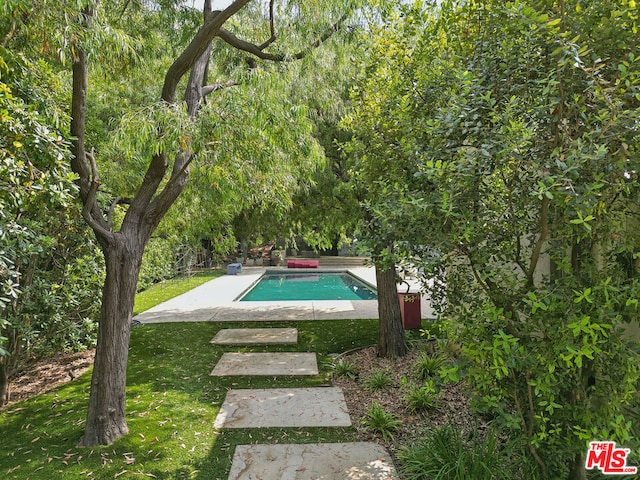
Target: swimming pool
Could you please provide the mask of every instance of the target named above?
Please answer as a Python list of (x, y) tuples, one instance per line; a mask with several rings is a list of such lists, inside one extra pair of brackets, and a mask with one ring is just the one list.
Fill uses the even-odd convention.
[(347, 272), (315, 272), (311, 273), (267, 273), (245, 294), (238, 301), (276, 301), (299, 300), (373, 300), (377, 299), (376, 291)]

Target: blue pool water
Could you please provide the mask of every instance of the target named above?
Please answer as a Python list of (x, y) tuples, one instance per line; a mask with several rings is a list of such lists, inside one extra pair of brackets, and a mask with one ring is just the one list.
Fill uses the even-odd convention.
[(295, 300), (376, 300), (377, 296), (375, 291), (348, 273), (335, 273), (324, 272), (320, 273), (283, 273), (265, 274), (239, 301), (272, 301)]

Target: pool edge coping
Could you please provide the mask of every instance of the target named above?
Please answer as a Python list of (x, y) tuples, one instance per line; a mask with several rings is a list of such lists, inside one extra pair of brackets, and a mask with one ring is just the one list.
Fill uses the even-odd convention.
[[(378, 293), (377, 286), (366, 280), (349, 268), (344, 268), (342, 269), (333, 267), (327, 268), (317, 267), (319, 268), (299, 268), (291, 269), (283, 268), (265, 269), (257, 279), (256, 279), (238, 295), (232, 300), (232, 303), (241, 302), (241, 300), (256, 284), (262, 280), (265, 275), (270, 274), (285, 274), (308, 273), (346, 273), (355, 278), (376, 293), (376, 299), (364, 300), (346, 300), (342, 299), (334, 300), (325, 300), (328, 301), (377, 301)], [(298, 301), (307, 301), (311, 302), (324, 300), (313, 300), (260, 300), (263, 302), (285, 302), (289, 301), (293, 302)]]

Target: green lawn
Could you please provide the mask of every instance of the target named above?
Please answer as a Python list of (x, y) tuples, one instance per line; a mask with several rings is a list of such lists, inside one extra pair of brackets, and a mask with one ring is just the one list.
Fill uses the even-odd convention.
[(206, 270), (187, 277), (178, 277), (155, 284), (136, 295), (133, 313), (134, 316), (163, 302), (186, 292), (211, 280), (220, 277), (226, 273), (222, 270)]
[[(377, 320), (333, 320), (308, 322), (289, 322), (186, 323), (143, 325), (133, 329), (128, 367), (127, 418), (130, 434), (108, 447), (78, 448), (77, 443), (83, 431), (90, 380), (90, 371), (61, 388), (9, 407), (0, 414), (0, 428), (3, 437), (0, 449), (0, 475), (4, 479), (111, 479), (115, 478), (202, 479), (226, 479), (235, 445), (250, 443), (301, 443), (354, 440), (354, 431), (350, 428), (313, 428), (236, 430), (215, 434), (212, 426), (227, 390), (231, 388), (301, 387), (330, 385), (330, 355), (376, 342)], [(224, 351), (306, 351), (318, 353), (320, 375), (312, 377), (241, 377), (221, 378), (208, 376)], [(299, 345), (244, 348), (215, 346), (209, 343), (218, 330), (225, 328), (296, 326), (299, 331)]]

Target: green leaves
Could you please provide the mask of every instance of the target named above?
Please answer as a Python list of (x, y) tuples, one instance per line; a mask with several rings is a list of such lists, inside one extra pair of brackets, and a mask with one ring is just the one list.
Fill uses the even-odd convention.
[(583, 301), (585, 301), (589, 303), (593, 303), (593, 301), (591, 297), (590, 298), (591, 292), (591, 288), (586, 288), (584, 291), (580, 292), (574, 290), (574, 294), (577, 296), (573, 299), (574, 303), (579, 303)]
[[(358, 159), (358, 177), (367, 187), (367, 211), (380, 236), (402, 241), (404, 258), (447, 279), (429, 290), (441, 310), (459, 329), (467, 374), (483, 401), (507, 423), (515, 407), (517, 421), (531, 446), (558, 456), (549, 462), (549, 475), (567, 476), (553, 465), (569, 462), (583, 451), (584, 439), (570, 432), (612, 422), (621, 411), (615, 405), (629, 398), (639, 375), (619, 326), (635, 317), (638, 269), (633, 260), (638, 244), (638, 138), (631, 133), (640, 120), (636, 93), (640, 71), (634, 45), (638, 21), (626, 2), (581, 2), (582, 12), (572, 8), (559, 11), (546, 2), (448, 2), (417, 14), (409, 9), (376, 32), (353, 96), (354, 110), (344, 123), (356, 136), (348, 151)], [(601, 420), (590, 410), (593, 388), (585, 386), (595, 378), (600, 391), (613, 393)], [(438, 269), (424, 251), (438, 251)], [(426, 22), (423, 30), (411, 28), (419, 22)], [(619, 373), (610, 376), (612, 361)]]
[(582, 212), (579, 211), (577, 212), (578, 218), (572, 219), (570, 221), (571, 224), (577, 225), (581, 225), (589, 232), (593, 231), (592, 230), (592, 226), (588, 223), (596, 219), (592, 215), (588, 215), (584, 217), (582, 216)]
[(122, 190), (122, 194), (130, 194), (132, 189), (138, 185), (152, 156), (167, 151), (177, 152), (183, 150), (190, 151), (193, 128), (183, 104), (170, 105), (160, 102), (127, 112), (123, 117), (117, 129), (107, 152), (108, 157), (117, 161), (107, 165), (109, 176), (108, 180), (115, 181), (124, 174), (130, 187), (126, 190)]
[[(27, 358), (32, 358), (53, 350), (80, 349), (91, 345), (95, 339), (94, 317), (99, 307), (99, 295), (102, 273), (99, 256), (73, 201), (77, 193), (76, 178), (69, 168), (69, 141), (59, 123), (68, 120), (56, 100), (58, 83), (51, 70), (43, 62), (30, 63), (24, 55), (7, 54), (1, 49), (8, 66), (0, 84), (0, 130), (4, 133), (0, 140), (0, 358), (0, 368), (9, 374)], [(33, 79), (42, 79), (42, 85), (32, 85)]]

